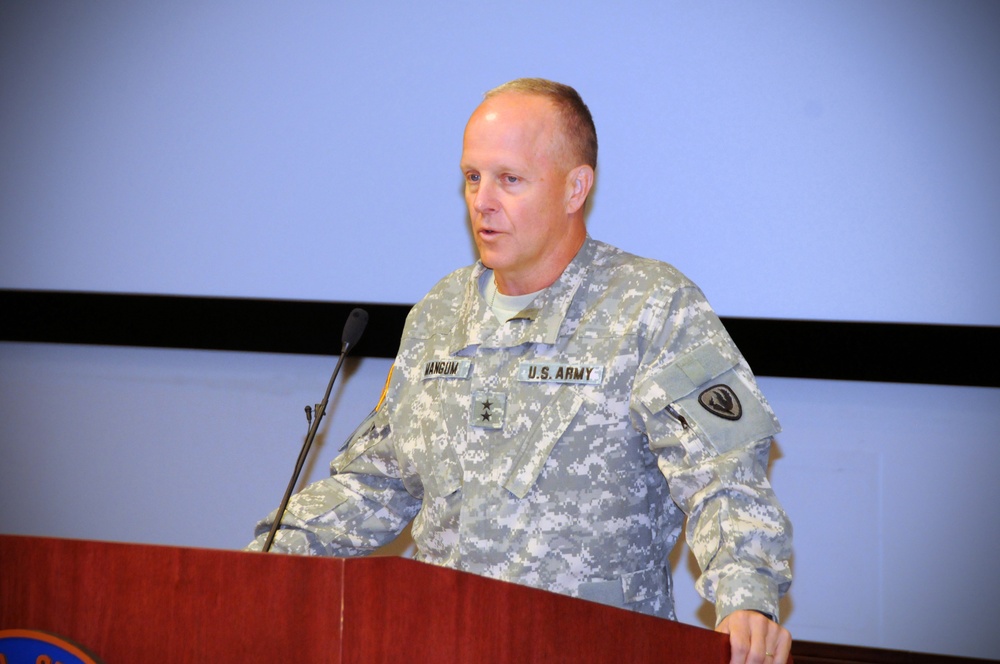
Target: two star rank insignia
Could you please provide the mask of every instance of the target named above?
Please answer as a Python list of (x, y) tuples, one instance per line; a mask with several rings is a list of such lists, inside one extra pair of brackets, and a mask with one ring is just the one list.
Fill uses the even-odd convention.
[(499, 429), (503, 427), (506, 403), (506, 395), (502, 393), (481, 391), (474, 393), (470, 413), (470, 425), (475, 427), (493, 429)]

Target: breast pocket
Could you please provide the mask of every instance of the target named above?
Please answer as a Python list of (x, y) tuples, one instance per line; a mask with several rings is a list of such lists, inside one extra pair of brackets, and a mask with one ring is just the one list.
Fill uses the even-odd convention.
[(584, 403), (584, 398), (577, 387), (569, 385), (562, 385), (548, 402), (541, 406), (538, 415), (524, 436), (523, 440), (519, 446), (511, 468), (500, 484), (518, 498), (524, 498), (529, 492), (541, 473), (554, 447), (569, 427)]
[(420, 481), (426, 499), (444, 498), (458, 492), (463, 487), (463, 469), (460, 451), (468, 434), (463, 417), (468, 403), (464, 379), (437, 379), (421, 380), (393, 417), (396, 428), (396, 446), (400, 458)]

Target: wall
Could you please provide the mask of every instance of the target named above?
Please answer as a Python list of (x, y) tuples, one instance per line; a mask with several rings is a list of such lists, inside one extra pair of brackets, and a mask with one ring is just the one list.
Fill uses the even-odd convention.
[(180, 2), (154, 6), (115, 1), (97, 4), (43, 1), (0, 6), (0, 287), (413, 303), (444, 273), (475, 258), (465, 226), (459, 167), (462, 127), (484, 90), (517, 76), (539, 75), (569, 82), (581, 91), (594, 113), (602, 146), (589, 224), (592, 234), (632, 251), (672, 262), (701, 285), (721, 313), (732, 316), (998, 325), (1000, 198), (1000, 83), (991, 64), (1000, 61), (997, 3), (965, 0), (682, 2), (569, 3), (515, 0), (500, 7), (474, 3), (354, 3)]
[[(0, 532), (233, 549), (247, 544), (257, 520), (278, 505), (306, 431), (304, 406), (319, 401), (335, 362), (329, 358), (263, 354), (0, 343), (0, 434), (3, 442), (0, 481)], [(772, 462), (771, 478), (795, 525), (795, 584), (783, 607), (787, 627), (799, 639), (994, 658), (1000, 649), (990, 609), (998, 587), (992, 548), (994, 526), (1000, 522), (1000, 488), (994, 477), (1000, 465), (1000, 389), (763, 378), (760, 383), (785, 425)], [(378, 398), (390, 361), (363, 358), (344, 370), (331, 402), (333, 408), (301, 481), (321, 478), (338, 447)], [(687, 623), (709, 625), (713, 614), (693, 593), (693, 560), (681, 552), (674, 557), (679, 615)], [(406, 539), (388, 551), (406, 554)]]

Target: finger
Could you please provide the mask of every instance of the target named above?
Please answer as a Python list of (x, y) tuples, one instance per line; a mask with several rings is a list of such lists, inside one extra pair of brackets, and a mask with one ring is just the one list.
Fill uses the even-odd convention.
[(751, 661), (751, 639), (748, 632), (735, 624), (729, 633), (731, 658), (730, 664), (744, 664)]
[(751, 640), (750, 645), (750, 652), (747, 661), (756, 663), (771, 664), (771, 659), (774, 655), (773, 651), (768, 647), (770, 626), (775, 624), (764, 616), (758, 613), (754, 612), (748, 616), (750, 636)]
[(762, 616), (754, 612), (742, 611), (733, 612), (719, 627), (730, 635), (731, 664), (765, 664), (764, 655), (767, 629), (766, 625), (768, 621)]
[(792, 641), (791, 636), (787, 629), (775, 624), (774, 634), (768, 637), (768, 643), (771, 643), (766, 652), (772, 655), (766, 659), (765, 664), (786, 664), (789, 657)]

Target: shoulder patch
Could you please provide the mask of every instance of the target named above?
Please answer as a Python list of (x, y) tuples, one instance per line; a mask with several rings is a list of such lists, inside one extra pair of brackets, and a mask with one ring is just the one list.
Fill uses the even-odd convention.
[(708, 412), (725, 419), (735, 421), (740, 419), (743, 415), (742, 406), (735, 392), (725, 384), (719, 384), (708, 388), (699, 394), (698, 401)]

